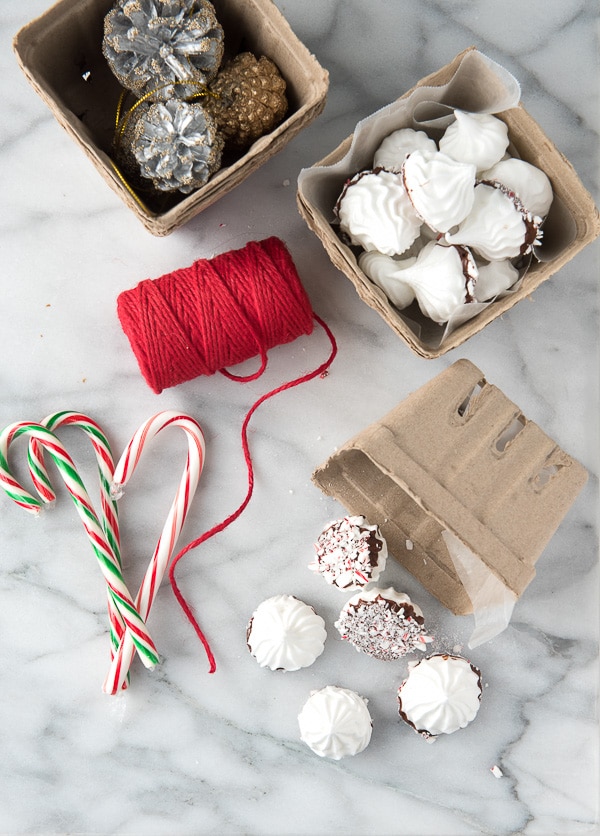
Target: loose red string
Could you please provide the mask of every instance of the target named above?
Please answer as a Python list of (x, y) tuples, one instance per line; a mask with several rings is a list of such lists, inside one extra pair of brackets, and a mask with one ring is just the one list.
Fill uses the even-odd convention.
[[(260, 397), (246, 413), (241, 430), (242, 448), (247, 469), (248, 487), (245, 497), (236, 510), (219, 523), (185, 546), (172, 560), (169, 569), (169, 578), (175, 597), (204, 647), (209, 663), (210, 674), (216, 670), (216, 661), (208, 641), (179, 587), (174, 574), (176, 566), (183, 556), (225, 529), (241, 515), (250, 501), (254, 488), (254, 469), (248, 441), (248, 425), (254, 413), (266, 401), (281, 392), (325, 374), (337, 354), (336, 340), (327, 324), (314, 313), (287, 248), (278, 238), (272, 237), (262, 241), (250, 242), (242, 249), (228, 252), (209, 260), (199, 260), (189, 267), (153, 280), (145, 280), (132, 290), (122, 292), (117, 302), (119, 317), (145, 379), (155, 392), (201, 375), (210, 375), (218, 371), (234, 381), (247, 382), (258, 379), (267, 366), (267, 350), (313, 332), (314, 320), (323, 328), (332, 346), (327, 360), (314, 370), (279, 386)], [(233, 375), (225, 368), (259, 355), (261, 359), (259, 370), (246, 376)]]

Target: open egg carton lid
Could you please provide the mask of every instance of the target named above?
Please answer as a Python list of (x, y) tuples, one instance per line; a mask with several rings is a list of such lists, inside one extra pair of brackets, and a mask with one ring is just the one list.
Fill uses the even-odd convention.
[(473, 611), (472, 601), (456, 570), (443, 535), (448, 531), (470, 550), (518, 598), (535, 576), (535, 563), (587, 480), (586, 468), (568, 455), (496, 387), (488, 383), (480, 370), (467, 360), (459, 360), (411, 395), (381, 419), (350, 440), (313, 473), (313, 481), (325, 493), (339, 500), (352, 514), (364, 514), (371, 524), (379, 524), (391, 554), (452, 612), (462, 615)]

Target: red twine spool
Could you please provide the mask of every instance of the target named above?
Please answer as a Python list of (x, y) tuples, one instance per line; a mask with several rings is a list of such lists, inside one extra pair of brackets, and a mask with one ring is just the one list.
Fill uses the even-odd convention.
[[(175, 566), (184, 555), (226, 528), (243, 513), (253, 494), (254, 474), (248, 439), (248, 425), (257, 408), (274, 395), (325, 374), (338, 352), (335, 338), (326, 324), (314, 313), (287, 248), (279, 238), (272, 237), (261, 241), (252, 241), (241, 249), (227, 252), (210, 260), (198, 260), (191, 267), (179, 270), (156, 279), (143, 281), (134, 289), (121, 293), (117, 301), (118, 315), (146, 381), (156, 393), (200, 375), (211, 375), (218, 371), (233, 380), (244, 382), (257, 379), (266, 369), (268, 349), (293, 341), (301, 335), (313, 333), (313, 319), (323, 328), (331, 344), (330, 356), (315, 369), (264, 394), (251, 406), (244, 419), (241, 432), (242, 447), (247, 468), (248, 484), (246, 495), (238, 508), (221, 522), (185, 546), (173, 559), (169, 568), (169, 578), (176, 598), (205, 648), (212, 673), (216, 670), (214, 655), (190, 607), (179, 588), (174, 575)], [(225, 368), (257, 356), (261, 356), (261, 365), (257, 372), (244, 377), (231, 374)]]
[[(121, 293), (117, 301), (118, 315), (144, 377), (155, 393), (201, 375), (211, 375), (218, 371), (236, 379), (250, 380), (260, 376), (266, 366), (268, 349), (292, 341), (313, 331), (313, 312), (290, 254), (281, 240), (272, 237), (261, 241), (251, 241), (245, 247), (219, 255), (210, 260), (200, 259), (190, 266), (153, 280), (144, 280), (133, 289)], [(261, 367), (256, 373), (245, 378), (236, 378), (225, 369), (258, 355), (262, 358)]]

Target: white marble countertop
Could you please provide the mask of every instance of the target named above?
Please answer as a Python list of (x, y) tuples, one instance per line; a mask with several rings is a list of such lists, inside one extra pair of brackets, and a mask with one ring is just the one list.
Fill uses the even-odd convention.
[[(519, 78), (526, 107), (574, 166), (590, 192), (598, 199), (598, 59), (596, 6), (580, 0), (546, 3), (322, 0), (278, 1), (294, 30), (331, 74), (328, 102), (323, 115), (241, 186), (166, 239), (153, 238), (107, 186), (28, 85), (11, 54), (11, 36), (46, 8), (49, 0), (20, 0), (1, 9), (1, 228), (0, 424), (39, 419), (58, 409), (80, 409), (101, 423), (117, 452), (145, 419), (162, 409), (183, 410), (202, 422), (207, 440), (207, 466), (181, 542), (191, 539), (229, 514), (243, 498), (246, 475), (238, 437), (244, 412), (260, 394), (324, 361), (327, 341), (318, 333), (272, 351), (266, 376), (244, 387), (218, 376), (194, 380), (155, 396), (144, 382), (116, 317), (115, 300), (122, 289), (273, 233), (287, 242), (315, 309), (332, 326), (340, 349), (329, 376), (287, 392), (262, 406), (251, 421), (250, 440), (256, 468), (256, 491), (245, 514), (223, 533), (189, 555), (180, 563), (179, 583), (211, 640), (219, 667), (209, 676), (204, 652), (165, 583), (148, 621), (163, 661), (153, 673), (135, 664), (130, 689), (114, 698), (100, 691), (109, 653), (103, 582), (72, 505), (62, 490), (56, 508), (36, 520), (0, 496), (0, 832), (8, 834), (436, 834), (557, 834), (598, 832), (598, 564), (597, 541), (598, 411), (598, 245), (591, 245), (538, 290), (461, 347), (435, 361), (418, 358), (360, 301), (349, 281), (336, 270), (295, 209), (297, 173), (335, 148), (361, 118), (393, 99), (473, 44)], [(346, 440), (460, 357), (468, 358), (590, 472), (590, 480), (537, 564), (537, 576), (517, 604), (508, 630), (469, 654), (483, 672), (485, 688), (480, 714), (470, 727), (430, 746), (399, 721), (394, 692), (406, 672), (405, 663), (381, 663), (359, 654), (339, 639), (332, 623), (346, 598), (307, 570), (315, 537), (328, 520), (342, 515), (341, 505), (323, 497), (310, 480), (311, 472)], [(299, 596), (325, 617), (329, 636), (324, 653), (312, 667), (288, 675), (261, 670), (245, 648), (245, 627), (251, 612), (264, 598), (282, 592)], [(184, 463), (184, 436), (175, 433), (150, 451), (132, 482), (122, 511), (127, 571), (139, 581)], [(317, 758), (298, 738), (297, 715), (311, 690), (331, 683), (350, 687), (368, 698), (374, 722), (372, 742), (360, 756), (335, 762)], [(441, 649), (466, 646), (472, 619), (453, 617), (394, 561), (385, 579), (414, 596), (426, 611)], [(81, 441), (83, 471), (92, 459)]]

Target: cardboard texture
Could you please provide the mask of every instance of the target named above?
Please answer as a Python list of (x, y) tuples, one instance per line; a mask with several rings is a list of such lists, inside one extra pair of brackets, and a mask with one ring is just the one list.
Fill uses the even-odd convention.
[(460, 360), (408, 397), (391, 412), (348, 442), (313, 474), (313, 481), (323, 492), (339, 500), (353, 514), (363, 514), (373, 524), (379, 524), (391, 554), (455, 615), (473, 612), (473, 604), (459, 578), (441, 533), (447, 530), (472, 551), (510, 591), (519, 597), (535, 575), (535, 563), (588, 478), (586, 472), (499, 390), (485, 380), (483, 373), (468, 360)]
[[(463, 343), (536, 289), (600, 234), (600, 217), (592, 199), (570, 164), (519, 102), (520, 91), (515, 78), (471, 47), (459, 54), (451, 63), (425, 78), (400, 98), (359, 124), (357, 130), (322, 160), (300, 174), (297, 195), (298, 208), (309, 227), (320, 239), (334, 265), (352, 281), (360, 298), (376, 311), (392, 329), (417, 354), (426, 358), (438, 357)], [(346, 180), (360, 170), (371, 167), (374, 152), (386, 135), (402, 127), (424, 128), (435, 139), (440, 137), (445, 104), (446, 113), (451, 107), (494, 113), (508, 125), (512, 153), (540, 168), (549, 176), (554, 192), (554, 202), (545, 224), (542, 248), (516, 289), (488, 304), (478, 306), (478, 313), (449, 332), (426, 319), (415, 304), (401, 313), (391, 304), (381, 289), (370, 281), (357, 265), (359, 249), (346, 246), (335, 232), (333, 208)]]
[(289, 111), (283, 122), (272, 132), (256, 141), (246, 153), (228, 162), (202, 187), (189, 196), (177, 195), (167, 209), (140, 205), (119, 178), (109, 156), (113, 137), (117, 104), (121, 89), (102, 55), (103, 19), (113, 5), (112, 0), (60, 0), (52, 8), (18, 32), (13, 44), (17, 59), (27, 78), (61, 124), (91, 160), (106, 181), (151, 233), (164, 236), (182, 225), (236, 186), (283, 147), (323, 110), (328, 86), (328, 74), (293, 33), (287, 22), (271, 0), (213, 0), (217, 16), (225, 31), (226, 60), (242, 50), (266, 55), (276, 63), (287, 84)]

